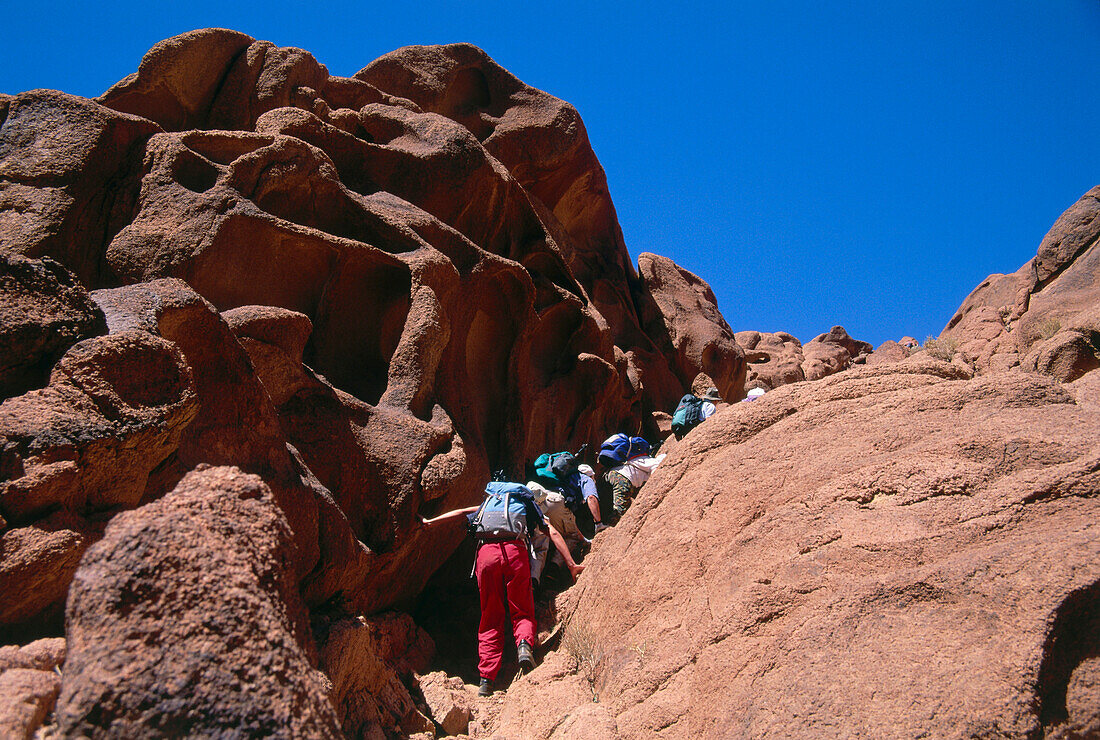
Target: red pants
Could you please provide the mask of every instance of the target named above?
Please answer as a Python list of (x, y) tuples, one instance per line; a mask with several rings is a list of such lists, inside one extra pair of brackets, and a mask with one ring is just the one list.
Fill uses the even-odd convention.
[(534, 601), (530, 573), (530, 563), (526, 543), (519, 541), (483, 543), (478, 549), (475, 570), (480, 593), (481, 615), (478, 635), (479, 645), (479, 673), (484, 678), (494, 680), (501, 666), (506, 628), (506, 603), (511, 613), (516, 644), (525, 640), (534, 648), (536, 636)]

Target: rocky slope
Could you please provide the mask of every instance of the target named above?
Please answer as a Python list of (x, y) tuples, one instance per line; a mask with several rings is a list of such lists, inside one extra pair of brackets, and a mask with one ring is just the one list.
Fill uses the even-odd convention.
[(747, 383), (774, 390), (753, 403), (729, 405), (676, 445), (617, 528), (599, 535), (582, 582), (558, 601), (564, 638), (544, 664), (512, 690), (492, 719), (498, 735), (541, 738), (620, 737), (1093, 737), (1100, 734), (1100, 503), (1100, 373), (1093, 373), (1100, 344), (1093, 264), (1098, 233), (1092, 224), (1096, 189), (1058, 219), (1033, 260), (1013, 276), (991, 276), (967, 299), (941, 337), (917, 349), (890, 342), (863, 357), (863, 365), (809, 384), (802, 346), (790, 335), (738, 332), (750, 369)]
[(1084, 195), (1059, 218), (1042, 241), (1035, 257), (1011, 275), (992, 274), (968, 296), (941, 335), (973, 362), (981, 373), (1017, 367), (1071, 381), (1100, 366), (1100, 284), (1097, 277), (1100, 273), (1100, 189), (1099, 185)]
[(580, 738), (597, 726), (601, 737), (1085, 737), (1100, 732), (1100, 631), (1100, 410), (1093, 386), (1064, 386), (1052, 378), (1016, 372), (974, 377), (966, 369), (921, 355), (897, 364), (852, 370), (817, 382), (783, 386), (751, 404), (733, 404), (686, 437), (645, 487), (619, 526), (598, 536), (581, 582), (558, 602), (566, 624), (560, 649), (509, 692), (495, 729), (501, 737)]

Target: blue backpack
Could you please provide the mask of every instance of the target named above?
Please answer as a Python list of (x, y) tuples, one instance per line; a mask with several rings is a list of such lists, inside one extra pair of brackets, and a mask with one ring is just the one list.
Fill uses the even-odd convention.
[(624, 433), (618, 433), (604, 441), (597, 456), (597, 461), (608, 467), (615, 467), (623, 464), (633, 458), (649, 454), (651, 445), (642, 437), (630, 437)]
[(485, 490), (485, 500), (471, 518), (470, 524), (473, 535), (480, 541), (501, 541), (527, 538), (530, 531), (525, 501), (533, 501), (533, 495), (527, 487), (517, 483), (493, 481), (489, 483)]

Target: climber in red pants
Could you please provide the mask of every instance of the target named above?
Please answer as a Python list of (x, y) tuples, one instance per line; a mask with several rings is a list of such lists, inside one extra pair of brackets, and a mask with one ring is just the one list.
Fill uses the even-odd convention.
[(513, 631), (521, 666), (528, 670), (534, 664), (529, 647), (536, 644), (537, 631), (533, 593), (530, 575), (530, 563), (526, 542), (518, 540), (485, 542), (478, 547), (475, 565), (475, 572), (479, 588), (481, 613), (478, 635), (479, 647), (479, 674), (492, 684), (502, 664), (504, 640), (507, 632), (507, 612), (511, 614)]
[(480, 685), (479, 696), (489, 696), (502, 663), (508, 609), (511, 614), (520, 667), (527, 671), (534, 667), (533, 647), (537, 636), (529, 554), (529, 537), (534, 526), (547, 532), (564, 559), (573, 579), (583, 571), (583, 567), (574, 561), (561, 534), (546, 521), (529, 490), (520, 484), (493, 481), (486, 487), (486, 500), (479, 506), (455, 510), (423, 522), (427, 524), (473, 514), (471, 528), (479, 543), (474, 569), (479, 588), (481, 612), (478, 636)]

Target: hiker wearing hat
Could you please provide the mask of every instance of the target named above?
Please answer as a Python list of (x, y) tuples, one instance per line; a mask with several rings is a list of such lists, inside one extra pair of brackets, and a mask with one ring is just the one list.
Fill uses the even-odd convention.
[(544, 517), (529, 489), (521, 484), (495, 480), (486, 486), (485, 499), (481, 505), (454, 510), (430, 519), (420, 518), (424, 525), (465, 518), (478, 543), (474, 569), (479, 589), (481, 612), (478, 634), (479, 671), (481, 678), (478, 696), (489, 696), (503, 661), (503, 650), (509, 612), (512, 620), (512, 631), (516, 640), (518, 661), (522, 670), (534, 668), (533, 648), (537, 643), (537, 629), (531, 580), (530, 537), (536, 530), (544, 531), (561, 554), (573, 579), (585, 569), (574, 561), (562, 536)]
[(709, 387), (702, 398), (703, 402), (701, 410), (702, 421), (713, 415), (717, 411), (716, 404), (723, 402), (717, 387)]
[(684, 395), (673, 412), (671, 428), (677, 439), (682, 439), (688, 432), (718, 411), (715, 404), (723, 401), (716, 387), (710, 387), (702, 398), (690, 393)]

